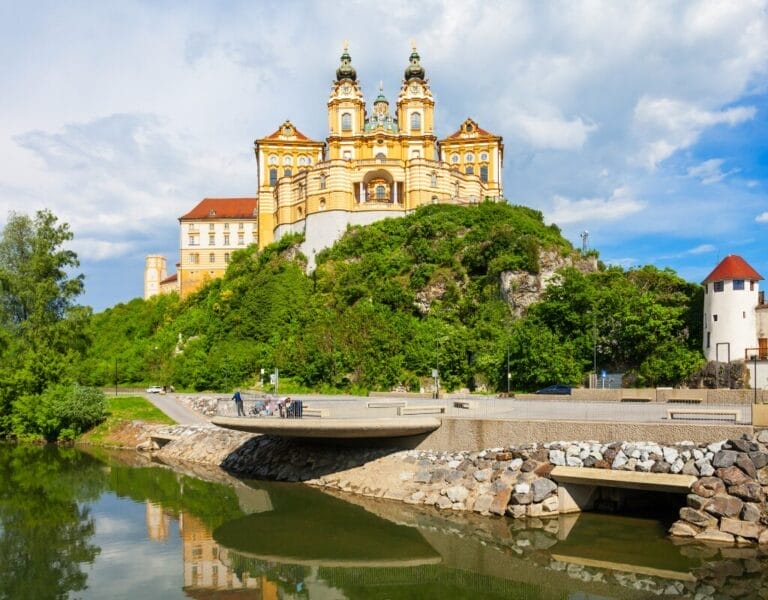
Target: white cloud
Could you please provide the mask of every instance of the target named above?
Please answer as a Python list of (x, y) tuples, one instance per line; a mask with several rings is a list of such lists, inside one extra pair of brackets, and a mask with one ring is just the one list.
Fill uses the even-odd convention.
[(720, 169), (724, 163), (724, 159), (710, 159), (695, 166), (689, 167), (687, 171), (688, 176), (694, 178), (698, 179), (705, 185), (707, 185), (719, 182), (731, 175), (741, 171), (737, 168), (724, 172)]
[(690, 255), (696, 255), (708, 253), (712, 252), (716, 250), (715, 246), (711, 244), (702, 244), (690, 249), (686, 253)]
[(768, 211), (765, 211), (760, 214), (755, 218), (755, 222), (760, 223), (768, 223)]
[(84, 237), (77, 237), (68, 246), (77, 253), (79, 257), (86, 257), (90, 260), (97, 262), (108, 260), (124, 256), (132, 252), (135, 248), (135, 243), (129, 241), (115, 242)]
[(646, 204), (635, 199), (628, 188), (620, 187), (615, 189), (609, 198), (588, 198), (575, 200), (559, 195), (554, 197), (552, 210), (546, 212), (547, 221), (559, 225), (566, 225), (575, 223), (596, 222), (608, 222), (620, 220), (643, 210)]
[(710, 126), (722, 124), (733, 126), (754, 118), (757, 112), (755, 107), (744, 106), (712, 111), (703, 109), (693, 103), (667, 98), (656, 98), (644, 96), (638, 100), (634, 110), (633, 124), (637, 136), (642, 140), (641, 147), (637, 160), (650, 169), (654, 169), (658, 164), (671, 156), (677, 151), (692, 146), (698, 139), (703, 130)]
[(576, 117), (569, 120), (557, 115), (535, 115), (518, 109), (507, 116), (507, 122), (511, 133), (516, 134), (537, 149), (573, 150), (580, 149), (586, 141), (589, 134), (598, 128), (596, 124), (586, 122), (580, 117)]

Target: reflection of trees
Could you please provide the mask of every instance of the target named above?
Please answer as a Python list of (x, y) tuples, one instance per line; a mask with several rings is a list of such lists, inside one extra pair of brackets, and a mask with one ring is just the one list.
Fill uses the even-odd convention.
[(86, 589), (87, 575), (81, 571), (81, 564), (92, 562), (101, 550), (88, 542), (94, 532), (94, 523), (88, 508), (77, 503), (96, 499), (104, 488), (105, 480), (102, 464), (76, 450), (53, 447), (15, 446), (0, 445), (0, 571), (0, 599), (46, 598), (67, 598), (70, 592)]

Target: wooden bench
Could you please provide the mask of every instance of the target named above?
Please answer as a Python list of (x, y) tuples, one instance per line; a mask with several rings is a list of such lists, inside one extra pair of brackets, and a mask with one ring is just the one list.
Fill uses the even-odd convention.
[(379, 408), (402, 407), (407, 407), (407, 400), (383, 400), (381, 401), (367, 401), (367, 408)]
[(701, 404), (702, 400), (699, 398), (688, 398), (681, 397), (677, 398), (669, 398), (667, 401), (668, 404)]
[(452, 405), (456, 408), (468, 409), (472, 409), (476, 408), (476, 402), (473, 400), (455, 400)]
[(668, 419), (675, 420), (675, 415), (682, 415), (684, 419), (695, 420), (732, 420), (735, 422), (741, 421), (741, 410), (737, 409), (717, 408), (669, 408), (667, 412)]
[(622, 397), (620, 402), (648, 403), (647, 402), (653, 401), (653, 398), (649, 397)]
[(327, 418), (329, 415), (329, 409), (325, 408), (321, 408), (311, 407), (304, 406), (302, 410), (302, 417), (312, 417)]
[(398, 407), (398, 416), (425, 414), (441, 414), (445, 412), (445, 407), (436, 405), (424, 405), (422, 406)]

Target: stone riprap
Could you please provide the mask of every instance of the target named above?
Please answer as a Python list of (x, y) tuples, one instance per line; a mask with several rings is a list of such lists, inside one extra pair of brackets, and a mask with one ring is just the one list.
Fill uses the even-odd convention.
[(698, 477), (670, 533), (677, 536), (730, 544), (768, 544), (768, 512), (766, 505), (768, 485), (768, 429), (754, 436), (702, 444), (683, 442), (670, 447), (649, 442), (556, 442), (522, 445), (478, 451), (434, 452), (418, 450), (367, 449), (314, 444), (209, 427), (175, 427), (162, 429), (176, 439), (157, 451), (158, 458), (215, 464), (236, 475), (270, 480), (300, 482), (345, 492), (450, 510), (528, 519), (555, 516), (561, 513), (557, 484), (549, 478), (555, 465), (656, 473), (681, 473)]

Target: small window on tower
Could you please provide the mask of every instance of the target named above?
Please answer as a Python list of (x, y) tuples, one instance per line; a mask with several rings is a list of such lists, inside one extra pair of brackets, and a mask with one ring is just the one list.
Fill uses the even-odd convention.
[(352, 115), (349, 113), (343, 113), (341, 116), (341, 125), (343, 131), (352, 131)]
[(716, 322), (718, 321), (718, 316), (719, 315), (715, 314), (713, 316), (713, 321)]
[(482, 182), (487, 183), (488, 181), (488, 168), (485, 164), (480, 167), (480, 178)]
[(745, 319), (746, 319), (746, 313), (744, 310), (742, 313), (742, 318)]
[(460, 161), (460, 157), (459, 154), (455, 153), (451, 155), (451, 163), (457, 163)]
[(276, 168), (272, 168), (269, 172), (269, 185), (271, 186), (275, 186), (277, 182), (278, 174), (278, 172)]
[(733, 280), (733, 290), (736, 291), (741, 291), (745, 289), (745, 281), (743, 280)]
[(716, 292), (723, 292), (724, 288), (724, 282), (722, 281), (715, 281), (713, 285), (713, 291)]
[(322, 189), (326, 189), (327, 179), (326, 175), (322, 173), (319, 177), (319, 188)]
[(412, 112), (410, 119), (411, 130), (421, 130), (421, 114), (418, 112)]

